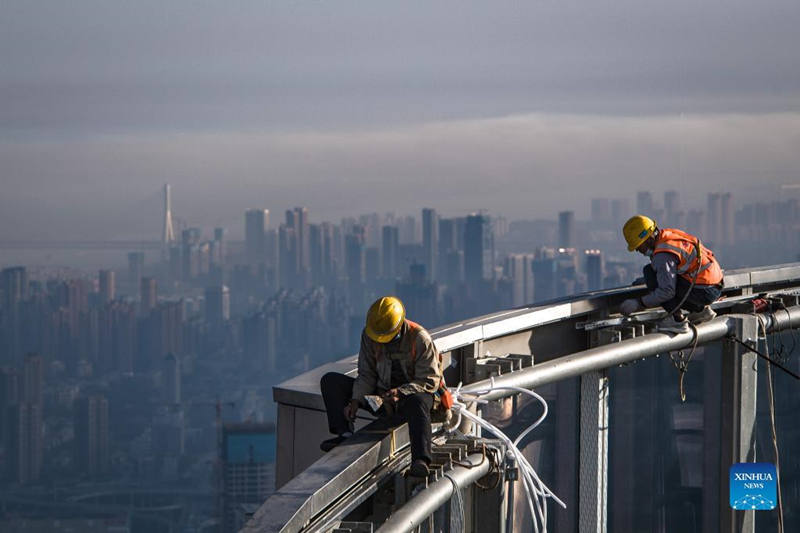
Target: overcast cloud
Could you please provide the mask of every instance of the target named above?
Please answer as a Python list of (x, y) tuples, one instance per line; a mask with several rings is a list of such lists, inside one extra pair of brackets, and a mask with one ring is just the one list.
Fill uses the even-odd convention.
[(550, 216), (560, 208), (581, 208), (592, 195), (618, 195), (630, 190), (679, 188), (700, 192), (725, 187), (768, 188), (777, 183), (798, 182), (800, 122), (800, 57), (797, 53), (800, 4), (796, 1), (548, 2), (294, 2), (96, 1), (46, 2), (5, 0), (0, 6), (0, 237), (101, 237), (158, 232), (157, 186), (167, 181), (174, 184), (176, 211), (192, 223), (240, 226), (242, 209), (258, 204), (278, 212), (292, 205), (308, 205), (315, 220), (374, 210), (410, 211), (427, 204), (455, 212), (484, 207), (514, 217)]

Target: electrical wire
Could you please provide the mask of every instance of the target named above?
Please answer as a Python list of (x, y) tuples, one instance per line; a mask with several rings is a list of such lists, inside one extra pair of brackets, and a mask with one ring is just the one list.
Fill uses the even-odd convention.
[[(519, 467), (525, 490), (526, 498), (531, 515), (535, 533), (547, 533), (547, 498), (551, 498), (565, 509), (567, 505), (557, 497), (542, 481), (527, 459), (519, 449), (519, 443), (546, 418), (548, 411), (547, 402), (538, 394), (530, 390), (518, 387), (508, 386), (499, 387), (494, 384), (494, 378), (491, 378), (491, 384), (488, 389), (467, 393), (461, 393), (461, 382), (456, 388), (450, 390), (454, 398), (454, 408), (457, 412), (458, 417), (454, 427), (457, 427), (463, 417), (468, 419), (476, 425), (488, 431), (497, 437), (504, 443)], [(513, 441), (498, 428), (481, 417), (468, 410), (468, 405), (474, 403), (488, 403), (487, 399), (483, 400), (479, 397), (496, 390), (508, 390), (528, 395), (536, 399), (544, 408), (542, 415)]]
[[(768, 392), (772, 442), (775, 456), (776, 479), (778, 506), (778, 533), (784, 533), (782, 497), (780, 479), (780, 458), (776, 427), (773, 377), (771, 369), (772, 365), (770, 361), (767, 365), (767, 370)], [(766, 327), (763, 316), (757, 316), (760, 328), (763, 333), (765, 354), (769, 361), (769, 348)]]

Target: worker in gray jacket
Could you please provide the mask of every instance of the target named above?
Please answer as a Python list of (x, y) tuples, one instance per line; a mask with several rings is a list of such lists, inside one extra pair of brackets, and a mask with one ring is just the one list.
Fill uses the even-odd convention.
[[(358, 373), (356, 378), (333, 372), (324, 375), (321, 380), (321, 390), (327, 413), (330, 432), (338, 436), (321, 442), (322, 451), (328, 451), (341, 443), (351, 434), (358, 409), (363, 407), (386, 419), (392, 425), (408, 422), (412, 457), (411, 475), (426, 477), (431, 459), (431, 412), (440, 402), (438, 391), (443, 384), (441, 361), (437, 350), (428, 332), (419, 325), (405, 318), (405, 310), (401, 301), (394, 297), (382, 297), (372, 304), (367, 314), (365, 327), (362, 333), (358, 362)], [(370, 409), (366, 396), (379, 395), (382, 404), (378, 410)]]

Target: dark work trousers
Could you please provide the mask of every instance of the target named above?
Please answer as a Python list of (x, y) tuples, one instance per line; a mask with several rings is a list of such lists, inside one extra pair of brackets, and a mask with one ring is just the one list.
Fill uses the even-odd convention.
[[(401, 395), (395, 415), (379, 417), (378, 426), (387, 428), (397, 426), (404, 422), (408, 422), (412, 459), (423, 459), (430, 464), (432, 435), (431, 426), (431, 410), (433, 403), (433, 394), (423, 392), (409, 395)], [(322, 396), (326, 408), (330, 432), (339, 435), (350, 430), (350, 424), (344, 415), (343, 410), (352, 397), (352, 390), (355, 379), (340, 373), (330, 372), (322, 377), (320, 383)]]
[[(712, 303), (720, 297), (721, 293), (721, 286), (701, 286), (695, 285), (681, 307), (691, 312), (699, 312), (707, 305)], [(678, 306), (692, 283), (678, 274), (676, 285), (675, 296), (671, 299), (661, 304), (664, 309), (669, 312), (677, 311), (676, 306)], [(643, 270), (646, 285), (648, 289), (654, 290), (658, 287), (657, 276), (651, 264), (646, 264)]]

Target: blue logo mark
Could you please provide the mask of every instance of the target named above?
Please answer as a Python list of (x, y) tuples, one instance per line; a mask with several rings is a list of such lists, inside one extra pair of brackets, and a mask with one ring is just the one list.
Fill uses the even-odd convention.
[(777, 475), (775, 466), (770, 463), (738, 463), (732, 465), (729, 470), (730, 500), (730, 507), (736, 510), (771, 510), (775, 508), (777, 503)]

